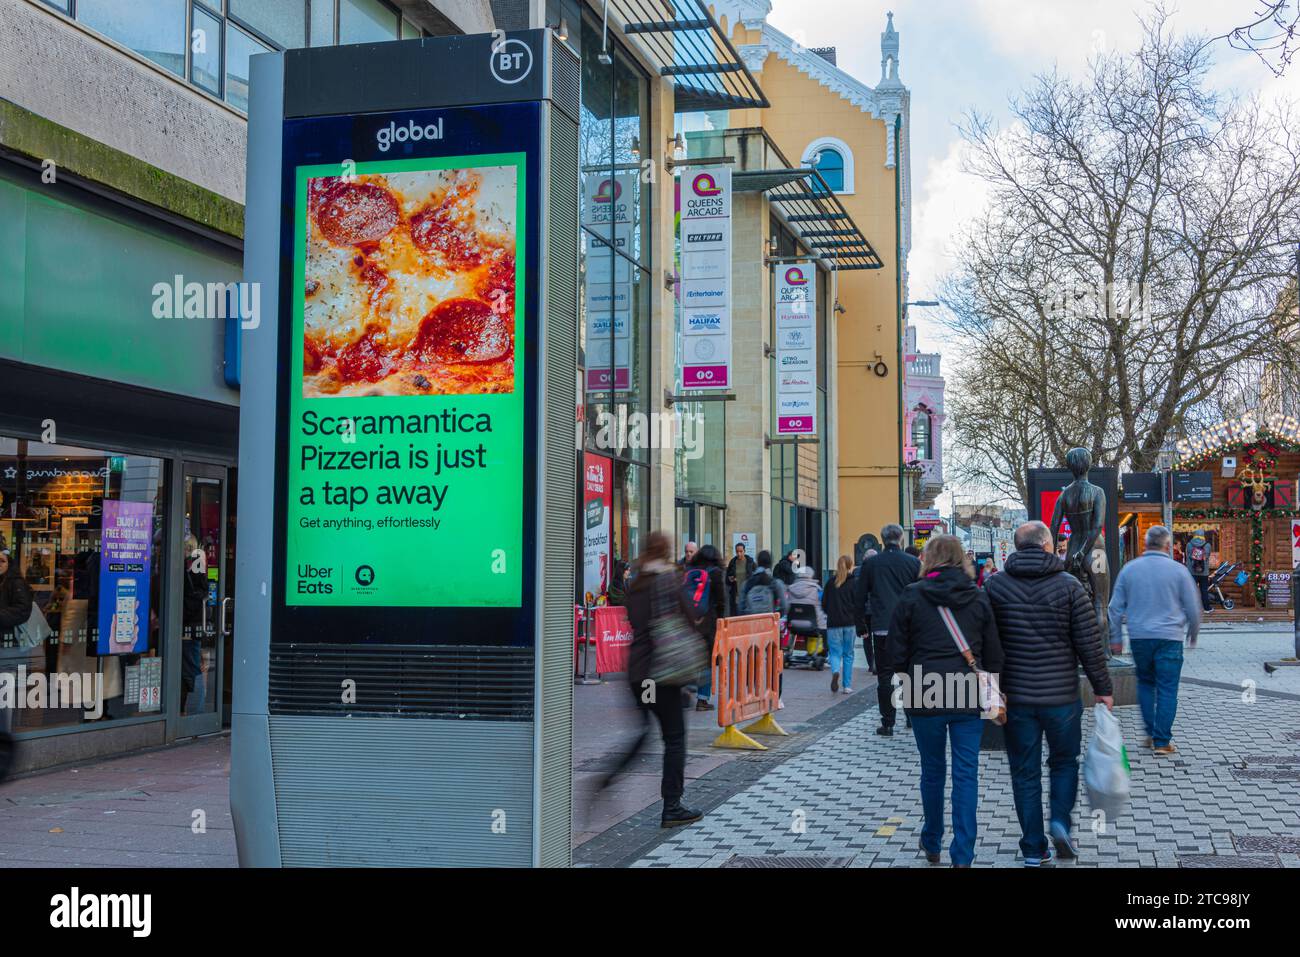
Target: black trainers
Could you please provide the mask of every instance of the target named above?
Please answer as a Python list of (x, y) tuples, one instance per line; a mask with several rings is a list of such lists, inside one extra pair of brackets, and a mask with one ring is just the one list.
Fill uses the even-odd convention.
[(892, 736), (894, 732), (893, 727), (889, 725), (885, 725), (881, 724), (876, 730), (876, 734), (883, 736)]
[(838, 671), (832, 674), (830, 689), (831, 693), (834, 694), (839, 690), (840, 676)]
[(704, 816), (703, 812), (685, 807), (679, 800), (665, 805), (661, 818), (661, 827), (666, 828), (687, 825), (700, 820)]
[(703, 699), (699, 699), (696, 701), (695, 710), (698, 712), (705, 712), (713, 710), (715, 709), (708, 700)]

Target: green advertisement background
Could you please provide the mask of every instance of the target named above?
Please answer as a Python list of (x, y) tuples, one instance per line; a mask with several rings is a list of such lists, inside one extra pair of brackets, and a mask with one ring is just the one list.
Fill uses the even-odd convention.
[[(515, 381), (510, 394), (304, 398), (302, 392), (308, 179), (340, 174), (339, 164), (297, 167), (292, 318), (286, 505), (286, 605), (295, 606), (519, 607), (522, 603), (523, 494), (530, 477), (524, 475), (525, 358), (520, 344), (524, 333), (526, 177), (524, 152), (356, 163), (356, 174), (373, 174), (514, 166), (516, 172)], [(307, 409), (328, 417), (437, 414), (454, 407), (457, 414), (491, 414), (492, 432), (365, 435), (358, 428), (354, 443), (345, 443), (338, 435), (303, 435), (301, 418)], [(302, 445), (311, 443), (330, 451), (357, 453), (384, 447), (399, 452), (401, 468), (331, 471), (300, 467)], [(419, 470), (408, 465), (409, 446), (426, 449), (432, 459), (439, 442), (446, 450), (475, 449), (481, 441), (486, 448), (483, 468), (446, 470), (435, 478), (433, 465)], [(432, 505), (376, 505), (377, 487), (447, 483), (447, 495), (437, 512)], [(440, 528), (302, 528), (302, 518), (351, 518), (376, 520), (384, 516), (439, 519)], [(323, 505), (319, 491), (324, 483), (365, 486), (369, 501), (350, 511), (347, 505)], [(300, 592), (300, 580), (330, 583), (330, 592)], [(318, 490), (316, 505), (300, 505), (300, 489), (307, 484)], [(357, 584), (357, 569), (365, 564), (375, 571), (369, 588)], [(328, 577), (304, 578), (298, 571), (303, 564), (328, 570)]]

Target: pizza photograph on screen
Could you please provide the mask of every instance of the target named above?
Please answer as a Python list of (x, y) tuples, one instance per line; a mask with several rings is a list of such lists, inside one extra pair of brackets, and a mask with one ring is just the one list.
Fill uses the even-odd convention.
[(303, 314), (303, 398), (511, 393), (515, 385), (516, 166), (486, 167), (318, 177), (308, 179)]

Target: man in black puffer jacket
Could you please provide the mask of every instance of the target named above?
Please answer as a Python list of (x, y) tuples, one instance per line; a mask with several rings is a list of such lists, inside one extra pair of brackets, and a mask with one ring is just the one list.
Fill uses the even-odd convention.
[(1020, 845), (1026, 866), (1039, 866), (1053, 859), (1043, 827), (1041, 771), (1043, 737), (1047, 738), (1050, 787), (1050, 835), (1060, 857), (1076, 857), (1079, 851), (1071, 836), (1073, 809), (1077, 798), (1082, 708), (1077, 670), (1080, 663), (1098, 700), (1112, 708), (1112, 688), (1100, 631), (1091, 603), (1078, 579), (1065, 572), (1063, 563), (1055, 554), (1050, 530), (1042, 522), (1032, 521), (1017, 528), (1014, 539), (1015, 551), (1007, 560), (1003, 573), (990, 577), (984, 586), (994, 611), (1005, 658), (999, 686), (1007, 698), (1006, 744), (1012, 777), (1014, 802), (1022, 831)]
[(871, 636), (878, 679), (878, 705), (882, 721), (876, 734), (892, 736), (897, 711), (892, 702), (892, 689), (890, 685), (891, 666), (887, 658), (887, 640), (895, 607), (905, 588), (917, 581), (921, 570), (921, 561), (902, 550), (903, 528), (896, 524), (888, 524), (882, 530), (884, 551), (865, 560), (858, 573), (858, 587), (859, 605), (865, 614), (869, 606)]

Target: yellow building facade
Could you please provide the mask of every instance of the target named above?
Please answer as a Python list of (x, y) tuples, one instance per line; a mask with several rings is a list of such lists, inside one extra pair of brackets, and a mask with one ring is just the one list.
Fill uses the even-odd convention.
[(838, 511), (838, 542), (844, 552), (864, 533), (878, 534), (884, 523), (911, 525), (910, 478), (903, 473), (902, 399), (904, 363), (902, 359), (907, 252), (910, 246), (909, 92), (899, 79), (899, 38), (889, 13), (881, 40), (881, 76), (874, 88), (835, 66), (834, 49), (807, 49), (768, 23), (770, 0), (717, 0), (712, 11), (772, 103), (768, 109), (731, 110), (724, 122), (731, 128), (762, 127), (790, 160), (817, 166), (885, 265), (878, 270), (838, 272), (836, 295), (834, 413), (828, 426), (837, 430), (831, 471), (838, 485), (832, 498)]

